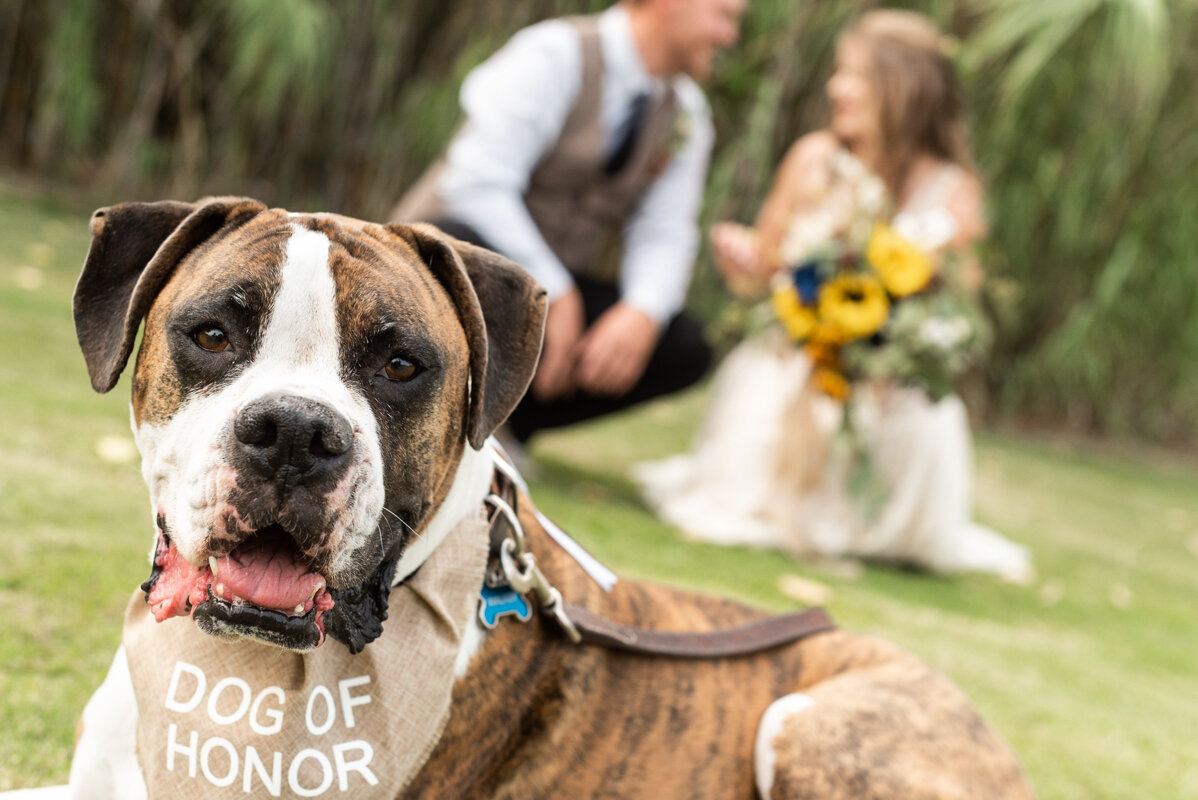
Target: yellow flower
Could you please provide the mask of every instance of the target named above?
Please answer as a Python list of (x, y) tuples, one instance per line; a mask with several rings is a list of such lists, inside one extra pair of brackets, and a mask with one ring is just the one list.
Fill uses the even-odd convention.
[(925, 288), (935, 272), (930, 257), (888, 225), (878, 224), (874, 228), (866, 249), (867, 259), (880, 276), (886, 289), (895, 297), (906, 297)]
[(834, 345), (814, 338), (805, 345), (805, 351), (816, 367), (836, 367), (839, 363), (839, 349)]
[(821, 320), (816, 325), (810, 337), (811, 342), (825, 348), (835, 349), (853, 339), (842, 329), (836, 325)]
[(836, 400), (843, 401), (847, 399), (851, 391), (851, 386), (844, 376), (834, 369), (823, 367), (819, 367), (814, 370), (813, 377), (815, 384), (823, 393)]
[(839, 275), (821, 287), (818, 306), (821, 323), (831, 330), (822, 340), (830, 343), (845, 342), (870, 336), (884, 326), (889, 314), (889, 302), (881, 283), (872, 276), (847, 273)]
[(771, 300), (773, 311), (790, 337), (796, 341), (803, 341), (812, 335), (816, 327), (816, 317), (813, 309), (803, 306), (794, 285), (789, 284), (777, 287), (772, 291)]

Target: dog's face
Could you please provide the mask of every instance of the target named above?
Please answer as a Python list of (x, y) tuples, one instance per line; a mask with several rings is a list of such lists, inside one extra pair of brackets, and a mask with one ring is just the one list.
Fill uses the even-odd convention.
[(243, 199), (220, 198), (201, 204), (130, 204), (100, 210), (93, 219), (93, 243), (74, 298), (77, 330), (95, 388), (110, 390), (127, 360), (141, 319), (146, 324), (133, 378), (133, 421), (158, 529), (153, 571), (144, 588), (156, 619), (187, 613), (209, 634), (254, 636), (291, 649), (311, 649), (329, 633), (357, 651), (380, 632), (395, 562), (424, 529), (450, 490), (465, 446), (477, 447), (518, 401), (535, 367), (544, 312), (544, 294), (519, 268), (487, 252), (450, 239), (425, 226), (379, 226), (328, 215), (292, 215)]

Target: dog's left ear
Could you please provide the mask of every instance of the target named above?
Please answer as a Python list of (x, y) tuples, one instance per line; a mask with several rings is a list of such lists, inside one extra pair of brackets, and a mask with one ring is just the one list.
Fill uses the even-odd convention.
[(91, 219), (92, 242), (74, 293), (73, 310), (77, 336), (94, 390), (102, 393), (113, 389), (130, 356), (141, 323), (157, 295), (177, 265), (193, 249), (226, 225), (244, 223), (266, 208), (261, 203), (247, 198), (216, 197), (193, 203), (170, 201), (122, 204), (98, 209)]
[(391, 224), (385, 227), (412, 246), (448, 292), (456, 306), (470, 347), (471, 396), (467, 432), (468, 442), (479, 450), (487, 438), (513, 411), (532, 380), (540, 353), (547, 303), (545, 290), (519, 266), (498, 254), (451, 237), (430, 225), (420, 223), (411, 225)]

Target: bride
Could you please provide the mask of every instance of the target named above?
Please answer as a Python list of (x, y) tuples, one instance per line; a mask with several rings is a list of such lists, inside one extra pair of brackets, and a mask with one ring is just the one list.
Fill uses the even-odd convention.
[[(870, 509), (850, 489), (851, 461), (836, 434), (846, 409), (831, 396), (822, 371), (776, 327), (765, 335), (747, 340), (728, 356), (714, 382), (710, 408), (691, 453), (637, 467), (637, 477), (652, 508), (691, 538), (729, 545), (780, 547), (798, 556), (857, 557), (912, 564), (940, 572), (983, 571), (1026, 582), (1032, 574), (1028, 550), (971, 520), (972, 449), (965, 408), (954, 393), (933, 401), (923, 389), (881, 380), (860, 381), (853, 387), (847, 410), (884, 494)], [(927, 253), (952, 254), (967, 287), (977, 290), (983, 275), (969, 248), (985, 234), (982, 189), (967, 149), (960, 92), (937, 30), (924, 16), (908, 11), (878, 10), (865, 13), (839, 40), (835, 71), (826, 85), (832, 113), (828, 128), (800, 138), (786, 154), (753, 229), (722, 222), (711, 231), (713, 253), (731, 291), (745, 297), (763, 293), (778, 269), (800, 262), (817, 245), (844, 234), (863, 204), (890, 204), (892, 228)]]

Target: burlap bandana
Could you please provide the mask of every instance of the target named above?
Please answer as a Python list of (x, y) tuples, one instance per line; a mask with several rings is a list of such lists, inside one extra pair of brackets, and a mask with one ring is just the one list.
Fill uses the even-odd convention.
[(123, 635), (139, 712), (138, 751), (150, 798), (339, 797), (394, 798), (425, 763), (448, 718), (453, 682), (453, 666), (463, 634), (477, 605), (488, 553), (487, 523), (480, 518), (459, 524), (413, 577), (392, 591), (383, 635), (354, 657), (338, 642), (329, 640), (307, 655), (248, 640), (227, 643), (200, 632), (189, 618), (179, 617), (155, 624), (140, 590), (129, 601)]

